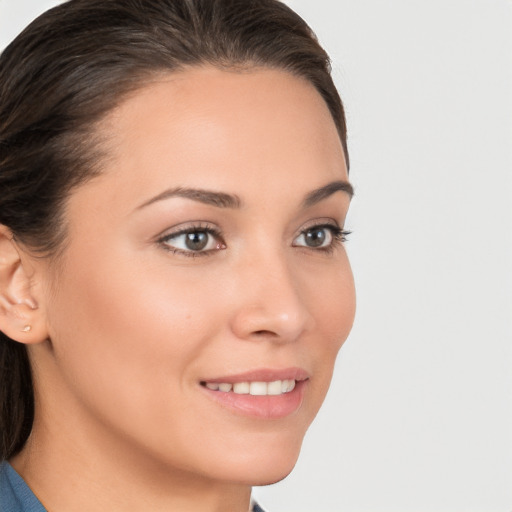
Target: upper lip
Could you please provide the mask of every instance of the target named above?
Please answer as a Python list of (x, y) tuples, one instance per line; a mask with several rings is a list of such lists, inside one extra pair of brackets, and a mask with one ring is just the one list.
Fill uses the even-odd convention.
[(263, 368), (251, 370), (241, 373), (206, 379), (202, 380), (202, 382), (215, 383), (230, 383), (232, 384), (240, 382), (271, 382), (281, 380), (293, 380), (300, 381), (308, 379), (310, 376), (306, 370), (296, 367), (290, 367), (292, 368), (277, 369)]

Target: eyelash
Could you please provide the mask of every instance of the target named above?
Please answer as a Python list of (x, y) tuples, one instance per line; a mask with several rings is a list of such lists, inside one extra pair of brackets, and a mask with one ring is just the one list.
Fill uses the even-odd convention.
[[(197, 224), (166, 235), (158, 239), (157, 243), (161, 244), (168, 252), (182, 256), (194, 258), (213, 255), (216, 251), (226, 249), (225, 243), (222, 239), (222, 234), (220, 230), (207, 225)], [(332, 237), (332, 241), (328, 246), (315, 248), (303, 245), (293, 246), (329, 254), (333, 253), (336, 248), (347, 241), (349, 236), (352, 232), (341, 228), (336, 225), (323, 223), (309, 226), (303, 229), (300, 233), (294, 240), (300, 236), (312, 231), (325, 229), (330, 231)], [(220, 241), (215, 249), (203, 251), (185, 250), (171, 246), (167, 242), (180, 236), (193, 233), (206, 233), (211, 236)]]
[(332, 240), (330, 244), (324, 247), (319, 247), (317, 248), (305, 246), (295, 246), (305, 249), (309, 249), (315, 251), (320, 251), (326, 254), (332, 254), (335, 250), (339, 246), (348, 241), (348, 237), (352, 232), (344, 229), (334, 224), (323, 223), (321, 224), (314, 224), (305, 228), (300, 232), (299, 236), (303, 235), (308, 232), (316, 230), (326, 229), (330, 231), (332, 238)]

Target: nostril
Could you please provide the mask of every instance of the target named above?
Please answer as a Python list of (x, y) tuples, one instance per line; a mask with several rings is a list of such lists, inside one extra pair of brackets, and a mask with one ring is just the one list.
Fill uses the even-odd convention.
[(277, 334), (271, 331), (267, 330), (257, 330), (259, 331), (254, 331), (254, 335), (262, 336), (275, 337), (277, 336)]

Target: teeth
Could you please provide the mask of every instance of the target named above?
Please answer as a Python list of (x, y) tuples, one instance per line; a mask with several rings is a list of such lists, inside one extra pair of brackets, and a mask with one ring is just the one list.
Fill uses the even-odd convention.
[(267, 385), (267, 394), (270, 395), (278, 395), (282, 393), (283, 392), (282, 388), (283, 388), (282, 381), (272, 381), (274, 382), (269, 382)]
[(296, 382), (297, 381), (293, 380), (294, 379), (288, 381), (288, 387), (286, 392), (290, 392), (295, 388)]
[(233, 392), (236, 394), (248, 394), (256, 396), (265, 396), (267, 395), (274, 396), (290, 392), (295, 388), (296, 382), (294, 379), (287, 379), (268, 382), (241, 382), (233, 384), (229, 383), (207, 383), (205, 384), (207, 388), (214, 391), (229, 392)]
[(250, 385), (250, 394), (253, 395), (260, 396), (267, 395), (267, 392), (268, 386), (266, 382), (251, 382)]
[(249, 394), (250, 390), (250, 386), (248, 382), (243, 382), (239, 383), (234, 383), (233, 388), (234, 393), (239, 394)]

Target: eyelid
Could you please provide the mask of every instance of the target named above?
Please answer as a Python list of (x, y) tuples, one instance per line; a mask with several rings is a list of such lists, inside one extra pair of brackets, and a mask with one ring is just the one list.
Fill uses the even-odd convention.
[(294, 235), (294, 239), (301, 235), (303, 233), (313, 228), (319, 228), (321, 227), (332, 228), (335, 230), (344, 229), (335, 219), (328, 217), (324, 218), (319, 218), (313, 219), (307, 222), (300, 227)]
[(220, 233), (220, 229), (213, 224), (207, 221), (187, 221), (166, 229), (159, 234), (155, 237), (155, 241), (159, 241), (175, 236), (192, 231), (211, 231)]

